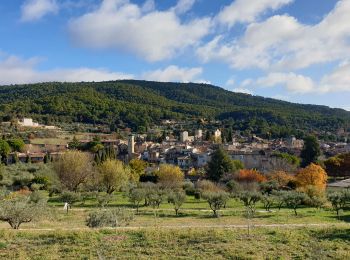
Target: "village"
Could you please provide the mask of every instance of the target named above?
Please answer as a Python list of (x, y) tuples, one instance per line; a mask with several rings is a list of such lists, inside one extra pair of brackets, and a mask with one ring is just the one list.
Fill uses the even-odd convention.
[[(222, 137), (222, 131), (218, 128), (212, 131), (199, 129), (178, 130), (177, 122), (167, 120), (162, 122), (162, 126), (152, 129), (142, 134), (132, 133), (130, 128), (118, 133), (106, 133), (101, 127), (93, 133), (89, 132), (77, 132), (65, 131), (58, 127), (41, 125), (30, 118), (23, 118), (17, 122), (17, 130), (27, 133), (36, 133), (44, 131), (55, 138), (40, 137), (28, 138), (20, 151), (12, 152), (7, 156), (6, 164), (21, 162), (42, 163), (49, 159), (53, 161), (66, 151), (70, 149), (80, 148), (88, 146), (85, 150), (98, 155), (104, 149), (113, 149), (116, 158), (126, 163), (132, 159), (140, 159), (149, 163), (148, 171), (152, 171), (160, 164), (168, 164), (177, 165), (189, 176), (199, 172), (209, 163), (212, 154), (219, 146), (223, 148), (233, 160), (241, 161), (246, 169), (255, 169), (263, 173), (279, 170), (293, 171), (294, 164), (288, 164), (281, 154), (286, 154), (299, 157), (304, 144), (304, 141), (293, 136), (271, 140), (261, 138), (254, 135), (244, 137), (240, 131), (233, 132), (230, 141)], [(342, 142), (325, 142), (321, 140), (320, 145), (323, 160), (329, 157), (350, 152), (350, 143)], [(92, 142), (94, 147), (89, 146)]]

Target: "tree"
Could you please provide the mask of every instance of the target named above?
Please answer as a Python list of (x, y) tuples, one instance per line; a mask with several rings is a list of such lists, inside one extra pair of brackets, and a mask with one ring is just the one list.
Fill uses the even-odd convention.
[(350, 176), (350, 153), (345, 153), (347, 154), (340, 154), (336, 156), (330, 158), (325, 161), (324, 162), (325, 167), (327, 172), (329, 176), (336, 177), (346, 177)]
[(275, 171), (267, 176), (270, 181), (274, 181), (278, 184), (279, 188), (286, 187), (290, 182), (294, 182), (295, 180), (294, 176), (287, 173), (288, 172), (280, 171)]
[(323, 168), (321, 166), (311, 163), (311, 164), (306, 167), (307, 168), (301, 169), (299, 170), (295, 177), (296, 179), (297, 184), (299, 187), (304, 188), (311, 185), (311, 186), (315, 186), (319, 189), (324, 191), (326, 187), (327, 181), (327, 174)]
[(166, 164), (162, 164), (159, 168), (159, 169), (156, 173), (157, 178), (158, 176), (158, 182), (162, 187), (167, 188), (176, 188), (174, 189), (181, 187), (184, 181), (184, 174), (178, 166), (175, 166)]
[(284, 196), (283, 195), (284, 204), (288, 207), (293, 209), (295, 214), (296, 216), (297, 214), (297, 209), (304, 201), (307, 198), (305, 194), (301, 192), (293, 191), (288, 191), (283, 194)]
[(235, 169), (234, 163), (233, 162), (226, 152), (221, 148), (219, 148), (212, 154), (210, 162), (208, 163), (207, 174), (209, 179), (213, 181), (219, 181), (224, 174), (233, 172)]
[(159, 189), (159, 187), (154, 187), (156, 188), (148, 191), (146, 196), (147, 198), (147, 202), (151, 205), (153, 209), (159, 208), (160, 204), (163, 202), (164, 198), (165, 195), (163, 190)]
[(219, 217), (218, 210), (219, 210), (224, 206), (225, 206), (227, 201), (229, 198), (229, 194), (223, 191), (218, 191), (216, 192), (207, 192), (203, 193), (202, 197), (207, 201), (215, 217)]
[(7, 162), (7, 157), (11, 150), (11, 148), (7, 141), (2, 139), (0, 139), (0, 154), (2, 162), (6, 164)]
[(238, 194), (238, 199), (242, 201), (245, 207), (248, 208), (251, 213), (254, 214), (255, 212), (256, 203), (261, 200), (261, 194), (258, 192), (246, 191), (244, 191)]
[(143, 175), (145, 172), (146, 166), (147, 168), (147, 164), (145, 161), (138, 159), (133, 159), (129, 162), (129, 166), (131, 170), (132, 176), (132, 180), (136, 182), (138, 182), (141, 175)]
[(186, 196), (185, 192), (181, 191), (174, 191), (176, 192), (171, 192), (168, 196), (168, 200), (170, 203), (174, 205), (174, 211), (175, 209), (176, 216), (178, 216), (178, 212), (180, 208), (186, 200)]
[(67, 190), (76, 192), (81, 184), (86, 183), (91, 175), (92, 171), (92, 164), (91, 162), (92, 158), (88, 153), (84, 153), (79, 151), (68, 151), (61, 155), (58, 160), (54, 164), (54, 168), (62, 184)]
[(270, 210), (270, 209), (275, 202), (275, 197), (274, 195), (270, 195), (266, 194), (261, 197), (262, 204), (263, 203), (265, 210), (269, 212)]
[(247, 182), (245, 183), (256, 182), (261, 183), (267, 181), (267, 178), (262, 174), (256, 170), (255, 169), (251, 170), (247, 169), (242, 169), (244, 170), (240, 170), (236, 179), (239, 182)]
[(131, 189), (131, 190), (128, 194), (130, 202), (131, 202), (135, 205), (137, 210), (137, 215), (139, 212), (139, 206), (141, 202), (145, 200), (146, 196), (146, 190), (142, 188), (133, 188), (135, 189)]
[(69, 150), (70, 149), (77, 150), (81, 147), (81, 143), (79, 141), (76, 137), (77, 136), (74, 136), (71, 142), (68, 143)]
[(101, 175), (101, 183), (106, 189), (107, 194), (111, 194), (115, 191), (119, 189), (126, 184), (129, 179), (130, 175), (130, 170), (129, 168), (124, 166), (124, 164), (120, 161), (107, 159), (109, 160), (104, 161), (98, 168), (99, 171)]
[(24, 141), (20, 138), (14, 138), (12, 139), (11, 139), (7, 141), (10, 146), (11, 147), (13, 151), (21, 152), (23, 149), (25, 145)]
[(304, 139), (304, 146), (301, 152), (301, 159), (302, 157), (301, 167), (305, 167), (312, 163), (316, 163), (321, 153), (320, 148), (319, 142), (315, 136), (309, 136)]
[(9, 198), (5, 199), (0, 202), (0, 220), (3, 221), (8, 222), (13, 229), (18, 229), (22, 223), (26, 223), (30, 222), (39, 217), (45, 212), (45, 207), (46, 203), (40, 200), (36, 203), (31, 200), (29, 196), (13, 193)]
[(327, 197), (328, 199), (331, 203), (333, 208), (336, 212), (338, 219), (339, 217), (339, 211), (345, 208), (346, 205), (349, 201), (350, 203), (350, 192), (348, 191), (342, 191), (340, 192), (333, 192), (328, 194)]

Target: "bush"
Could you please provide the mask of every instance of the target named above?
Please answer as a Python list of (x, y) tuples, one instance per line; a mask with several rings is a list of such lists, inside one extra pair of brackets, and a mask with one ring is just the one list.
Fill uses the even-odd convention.
[(35, 191), (31, 193), (30, 196), (30, 201), (35, 202), (33, 203), (46, 202), (46, 197), (42, 193), (38, 191)]
[(190, 196), (194, 196), (196, 191), (194, 184), (190, 181), (185, 181), (183, 184), (183, 188), (186, 194), (186, 195)]
[(199, 190), (203, 193), (206, 192), (216, 192), (221, 190), (214, 182), (207, 180), (201, 180), (197, 182), (195, 186)]
[(97, 194), (97, 197), (96, 197), (98, 204), (98, 206), (103, 208), (108, 205), (111, 201), (113, 197), (112, 195), (107, 193), (108, 194)]
[(132, 211), (124, 209), (125, 208), (119, 208), (115, 209), (104, 209), (91, 212), (89, 214), (86, 220), (86, 225), (91, 228), (106, 227), (116, 227), (128, 225), (134, 218)]

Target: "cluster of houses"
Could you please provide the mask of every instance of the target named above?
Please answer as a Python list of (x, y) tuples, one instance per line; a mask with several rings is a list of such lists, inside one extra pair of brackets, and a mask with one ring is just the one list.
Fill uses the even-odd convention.
[[(160, 143), (147, 141), (146, 135), (134, 135), (130, 134), (127, 140), (111, 138), (111, 137), (102, 138), (101, 143), (106, 147), (113, 147), (118, 158), (126, 162), (133, 158), (138, 158), (155, 165), (164, 163), (177, 165), (186, 172), (196, 169), (205, 167), (210, 160), (212, 152), (217, 149), (219, 144), (215, 140), (221, 140), (222, 132), (217, 128), (211, 141), (204, 140), (203, 129), (196, 129), (193, 135), (189, 135), (189, 131), (180, 131), (178, 138), (172, 135), (166, 136), (164, 140)], [(304, 144), (303, 140), (292, 137), (284, 139), (268, 140), (253, 136), (251, 138), (243, 137), (237, 132), (230, 141), (221, 144), (232, 159), (241, 161), (247, 169), (256, 169), (262, 172), (268, 172), (277, 168), (285, 167), (285, 162), (281, 157), (276, 156), (276, 152), (293, 154), (299, 156)], [(42, 144), (27, 144), (23, 153), (12, 153), (9, 157), (8, 162), (22, 161), (41, 162), (45, 161), (45, 156), (50, 155), (50, 158), (55, 158), (70, 148), (65, 144)], [(350, 144), (344, 143), (321, 143), (321, 148), (325, 154), (334, 154), (350, 152)], [(44, 127), (34, 122), (29, 118), (25, 118), (18, 123), (24, 127)], [(81, 143), (85, 143), (90, 142), (93, 136), (87, 140), (80, 140)]]

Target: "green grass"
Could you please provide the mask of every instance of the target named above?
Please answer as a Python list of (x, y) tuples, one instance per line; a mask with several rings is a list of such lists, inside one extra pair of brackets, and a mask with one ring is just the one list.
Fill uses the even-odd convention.
[[(113, 229), (90, 229), (85, 226), (85, 219), (90, 211), (96, 209), (97, 204), (94, 199), (86, 200), (84, 204), (77, 203), (67, 215), (63, 208), (63, 204), (55, 197), (49, 199), (49, 207), (42, 219), (34, 222), (23, 224), (19, 231), (11, 230), (7, 223), (0, 222), (0, 259), (7, 259), (175, 259), (203, 259), (207, 258), (216, 259), (350, 259), (350, 211), (345, 211), (340, 220), (335, 217), (335, 213), (329, 209), (318, 210), (311, 208), (300, 208), (296, 217), (291, 209), (283, 208), (279, 210), (273, 207), (271, 212), (266, 212), (259, 203), (256, 214), (249, 222), (250, 231), (248, 236), (248, 221), (244, 216), (244, 207), (240, 202), (232, 199), (227, 203), (227, 208), (220, 210), (221, 218), (213, 217), (208, 205), (204, 200), (196, 200), (192, 197), (188, 197), (186, 202), (180, 210), (180, 214), (177, 218), (171, 204), (164, 202), (157, 211), (157, 217), (151, 207), (141, 207), (140, 212), (129, 226)], [(116, 193), (109, 207), (126, 207), (134, 209), (127, 198), (121, 193)], [(303, 224), (302, 228), (287, 224)], [(272, 224), (282, 224), (279, 226), (265, 226)], [(307, 224), (324, 224), (319, 226), (312, 226)]]
[(100, 230), (78, 231), (22, 231), (0, 230), (0, 241), (7, 246), (0, 248), (0, 257), (4, 259), (140, 259), (203, 259), (207, 258), (216, 259), (350, 259), (350, 231), (349, 227), (339, 228), (331, 227), (329, 228), (288, 229), (276, 228), (259, 228), (253, 229), (249, 236), (246, 229), (191, 229), (181, 230), (175, 229), (153, 228), (138, 230)]

